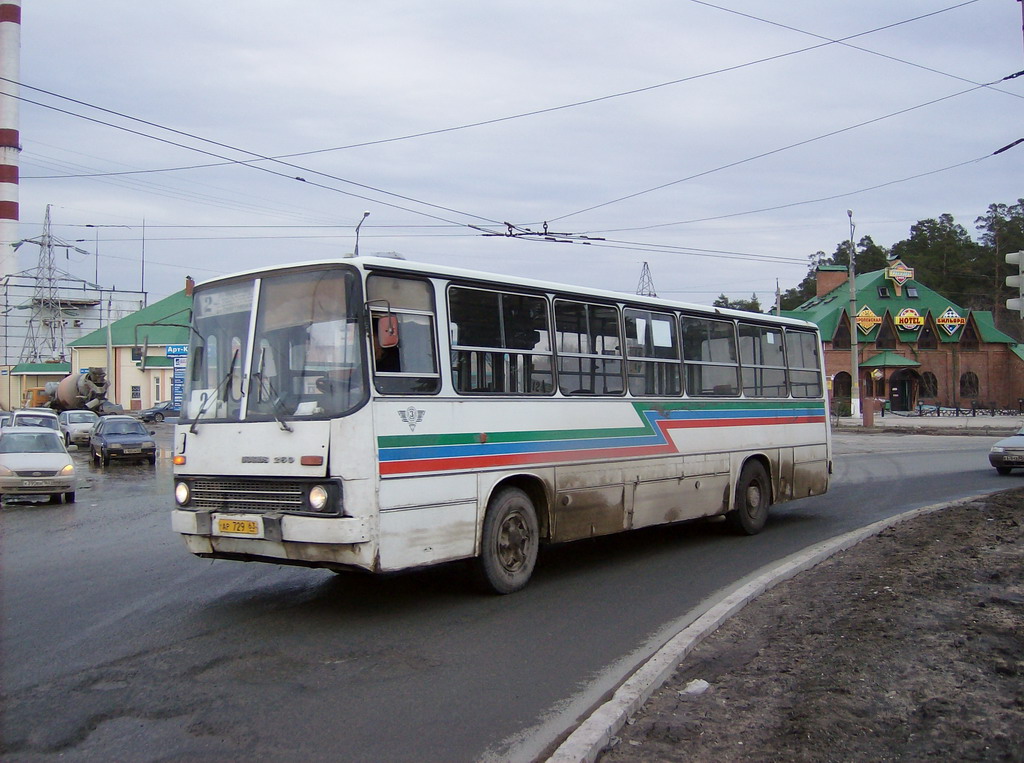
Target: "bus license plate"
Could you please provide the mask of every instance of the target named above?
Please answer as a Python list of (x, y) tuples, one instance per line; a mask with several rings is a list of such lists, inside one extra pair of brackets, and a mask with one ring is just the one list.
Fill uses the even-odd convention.
[(250, 519), (224, 518), (217, 518), (217, 528), (218, 534), (235, 535), (258, 537), (262, 536), (261, 526), (259, 521)]

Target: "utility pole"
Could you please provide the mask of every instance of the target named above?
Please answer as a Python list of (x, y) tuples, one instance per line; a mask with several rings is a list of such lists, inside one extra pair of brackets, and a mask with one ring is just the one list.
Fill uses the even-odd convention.
[(848, 277), (850, 289), (851, 366), (851, 416), (856, 417), (861, 415), (860, 404), (859, 359), (858, 341), (856, 319), (857, 314), (856, 305), (855, 266), (855, 247), (854, 238), (855, 226), (852, 218), (853, 212), (848, 209), (848, 215), (850, 223), (849, 256), (849, 262)]

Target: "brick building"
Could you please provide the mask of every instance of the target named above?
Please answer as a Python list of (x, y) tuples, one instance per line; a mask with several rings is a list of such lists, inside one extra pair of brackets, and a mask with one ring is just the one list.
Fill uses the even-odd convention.
[(817, 295), (785, 315), (812, 321), (821, 328), (827, 376), (832, 380), (833, 400), (849, 404), (851, 396), (851, 332), (857, 331), (860, 395), (885, 400), (893, 411), (909, 411), (924, 406), (1019, 408), (1024, 397), (1024, 346), (995, 327), (991, 312), (966, 310), (915, 280), (913, 269), (894, 259), (882, 270), (856, 275), (856, 314), (851, 322), (848, 274), (844, 266), (822, 266), (817, 269)]

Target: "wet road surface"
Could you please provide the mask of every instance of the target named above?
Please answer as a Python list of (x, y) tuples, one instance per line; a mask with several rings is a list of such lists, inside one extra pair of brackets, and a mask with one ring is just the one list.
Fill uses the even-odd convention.
[[(761, 536), (737, 539), (719, 524), (699, 523), (649, 530), (544, 549), (531, 586), (514, 596), (492, 597), (473, 593), (459, 564), (394, 576), (337, 575), (324, 571), (193, 558), (170, 531), (171, 477), (167, 449), (157, 465), (121, 463), (92, 467), (86, 451), (75, 455), (81, 478), (76, 505), (9, 504), (1, 512), (3, 570), (3, 760), (90, 760), (179, 761), (257, 758), (264, 760), (531, 760), (618, 681), (625, 669), (656, 648), (704, 600), (760, 568), (807, 545), (904, 509), (1010, 487), (1016, 478), (999, 478), (985, 460), (989, 439), (914, 435), (839, 435), (837, 441), (837, 475), (829, 495), (778, 506)], [(171, 424), (152, 425), (161, 444), (169, 444)]]

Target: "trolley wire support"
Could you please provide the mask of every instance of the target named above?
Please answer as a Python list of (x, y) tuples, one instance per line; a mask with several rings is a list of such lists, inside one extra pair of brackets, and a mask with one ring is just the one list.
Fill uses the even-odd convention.
[(604, 237), (595, 237), (580, 233), (556, 232), (550, 231), (546, 220), (542, 226), (542, 230), (538, 231), (508, 222), (503, 222), (506, 228), (504, 232), (495, 231), (484, 227), (470, 224), (468, 227), (481, 232), (483, 236), (492, 237), (521, 238), (525, 239), (542, 240), (560, 243), (572, 243), (589, 244), (595, 241), (606, 241)]

